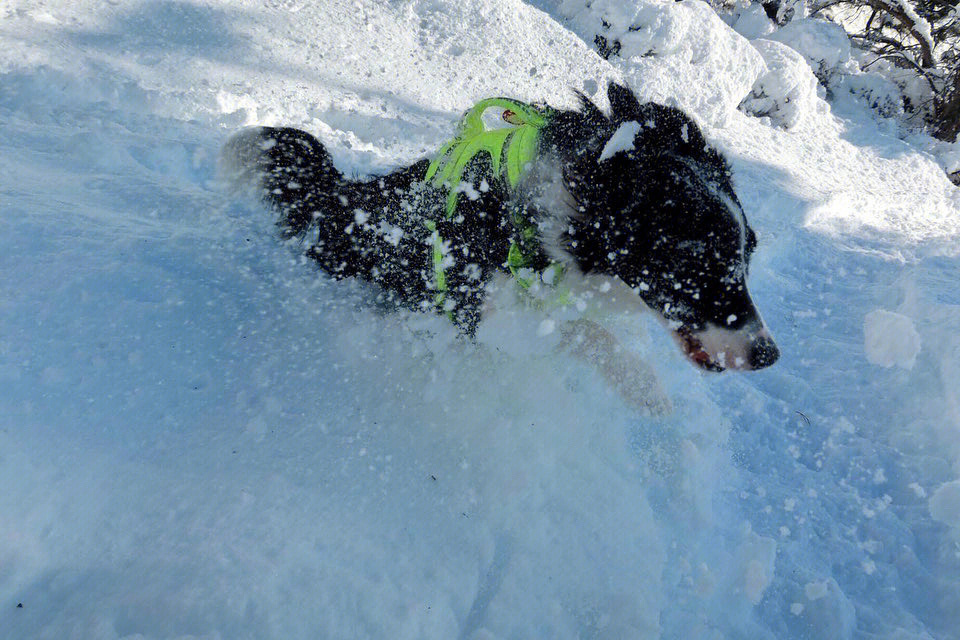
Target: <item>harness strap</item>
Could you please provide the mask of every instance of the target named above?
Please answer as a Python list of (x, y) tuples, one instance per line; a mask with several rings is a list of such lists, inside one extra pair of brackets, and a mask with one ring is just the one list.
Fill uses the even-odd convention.
[[(506, 98), (489, 98), (479, 102), (465, 113), (458, 124), (456, 136), (442, 147), (428, 166), (424, 179), (437, 187), (448, 190), (444, 219), (451, 220), (455, 213), (464, 172), (469, 163), (482, 152), (489, 154), (493, 176), (502, 178), (510, 190), (516, 189), (524, 173), (537, 154), (540, 132), (554, 112), (548, 107), (542, 108)], [(433, 233), (432, 254), (435, 295), (434, 300), (436, 306), (452, 318), (452, 311), (447, 308), (446, 297), (448, 289), (444, 264), (443, 241), (438, 232), (436, 221), (428, 221), (425, 226)], [(506, 264), (517, 283), (523, 290), (529, 290), (539, 275), (528, 267), (534, 257), (525, 253), (515, 238), (508, 248)], [(521, 215), (514, 215), (512, 221), (523, 241), (532, 240), (536, 235), (536, 227), (525, 222)], [(539, 276), (544, 283), (555, 284), (563, 277), (564, 267), (559, 263), (552, 263)], [(558, 304), (567, 304), (568, 293), (560, 292)]]
[[(447, 219), (453, 218), (456, 207), (463, 173), (469, 163), (481, 152), (490, 154), (493, 174), (504, 178), (510, 189), (516, 188), (525, 169), (535, 159), (540, 130), (547, 122), (552, 112), (547, 109), (541, 110), (534, 106), (505, 98), (490, 98), (481, 101), (466, 112), (460, 121), (455, 138), (443, 146), (428, 167), (425, 178), (436, 186), (449, 189), (446, 210)], [(494, 107), (501, 108), (499, 122), (485, 117), (485, 112)]]

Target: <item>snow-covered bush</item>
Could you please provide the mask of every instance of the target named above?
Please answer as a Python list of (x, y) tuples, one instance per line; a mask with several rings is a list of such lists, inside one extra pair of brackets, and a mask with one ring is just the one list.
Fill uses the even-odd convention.
[(803, 18), (791, 22), (769, 35), (768, 39), (781, 42), (802, 55), (831, 98), (851, 95), (883, 117), (896, 117), (904, 114), (904, 97), (910, 78), (899, 78), (904, 84), (898, 85), (885, 74), (875, 70), (863, 70), (864, 66), (870, 67), (871, 60), (862, 61), (863, 52), (854, 49), (846, 32), (840, 25), (818, 18)]
[[(954, 141), (960, 129), (960, 11), (953, 0), (821, 0), (813, 8), (813, 14), (828, 17), (843, 27), (857, 48), (868, 54), (867, 65), (879, 63), (878, 68), (903, 90), (903, 105), (906, 111), (927, 125), (930, 133), (945, 141)], [(923, 91), (917, 92), (918, 86), (923, 86)]]
[(662, 3), (652, 2), (640, 2), (632, 3), (615, 0), (564, 0), (558, 8), (580, 32), (590, 33), (600, 55), (605, 58), (618, 55), (624, 58), (649, 55), (661, 55), (673, 53), (680, 47), (688, 29), (678, 12), (664, 11)]
[(740, 106), (745, 113), (769, 117), (772, 123), (789, 128), (796, 123), (793, 102), (796, 96), (788, 98), (788, 62), (759, 39), (781, 42), (802, 55), (825, 90), (822, 94), (830, 101), (851, 99), (871, 109), (880, 117), (894, 119), (903, 125), (903, 134), (929, 133), (947, 144), (924, 143), (955, 182), (960, 183), (960, 151), (951, 148), (960, 130), (960, 11), (957, 6), (938, 0), (803, 0), (709, 0), (725, 22), (756, 45), (769, 68)]
[(855, 74), (838, 76), (829, 88), (837, 94), (848, 93), (854, 96), (881, 116), (890, 118), (902, 116), (904, 112), (904, 104), (903, 93), (900, 87), (883, 75), (875, 72), (864, 72)]

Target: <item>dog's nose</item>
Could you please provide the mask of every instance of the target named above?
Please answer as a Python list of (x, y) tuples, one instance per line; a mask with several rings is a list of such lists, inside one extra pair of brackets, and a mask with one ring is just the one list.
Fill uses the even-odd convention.
[(756, 338), (752, 345), (749, 357), (749, 361), (752, 369), (759, 369), (767, 367), (776, 362), (780, 355), (779, 349), (770, 337), (761, 335)]

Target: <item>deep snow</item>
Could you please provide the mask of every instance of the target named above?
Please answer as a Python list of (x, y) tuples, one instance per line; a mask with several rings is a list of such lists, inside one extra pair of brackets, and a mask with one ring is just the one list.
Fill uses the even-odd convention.
[[(592, 50), (592, 29), (621, 3), (488, 0), (134, 2), (13, 0), (0, 7), (0, 590), (0, 638), (956, 638), (960, 632), (960, 200), (933, 158), (850, 96), (827, 105), (817, 94), (805, 59), (769, 41), (750, 43), (699, 2), (643, 2), (607, 23), (631, 35), (620, 56), (606, 63)], [(500, 94), (572, 105), (574, 87), (595, 95), (610, 78), (625, 79), (643, 96), (681, 104), (732, 161), (737, 189), (761, 244), (751, 269), (751, 289), (784, 354), (772, 369), (748, 375), (702, 375), (687, 364), (655, 321), (621, 317), (618, 330), (659, 372), (675, 411), (660, 419), (635, 415), (589, 370), (553, 350), (556, 333), (538, 337), (542, 316), (502, 312), (481, 330), (479, 346), (460, 345), (442, 318), (381, 312), (361, 285), (329, 282), (275, 236), (269, 216), (258, 205), (227, 196), (216, 178), (216, 156), (227, 135), (246, 124), (293, 124), (319, 134), (343, 169), (365, 174), (429, 154), (448, 136), (459, 112), (480, 97)]]

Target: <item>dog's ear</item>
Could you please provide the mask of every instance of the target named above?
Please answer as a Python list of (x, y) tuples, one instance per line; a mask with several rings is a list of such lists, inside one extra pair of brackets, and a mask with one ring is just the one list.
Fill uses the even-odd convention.
[(633, 92), (623, 85), (612, 82), (608, 85), (608, 99), (610, 103), (612, 111), (612, 120), (616, 122), (632, 120), (638, 117), (640, 109), (640, 104)]
[(607, 118), (604, 114), (590, 98), (582, 92), (578, 90), (573, 91), (578, 98), (581, 106), (581, 112), (586, 119), (594, 126), (598, 126), (607, 122)]

